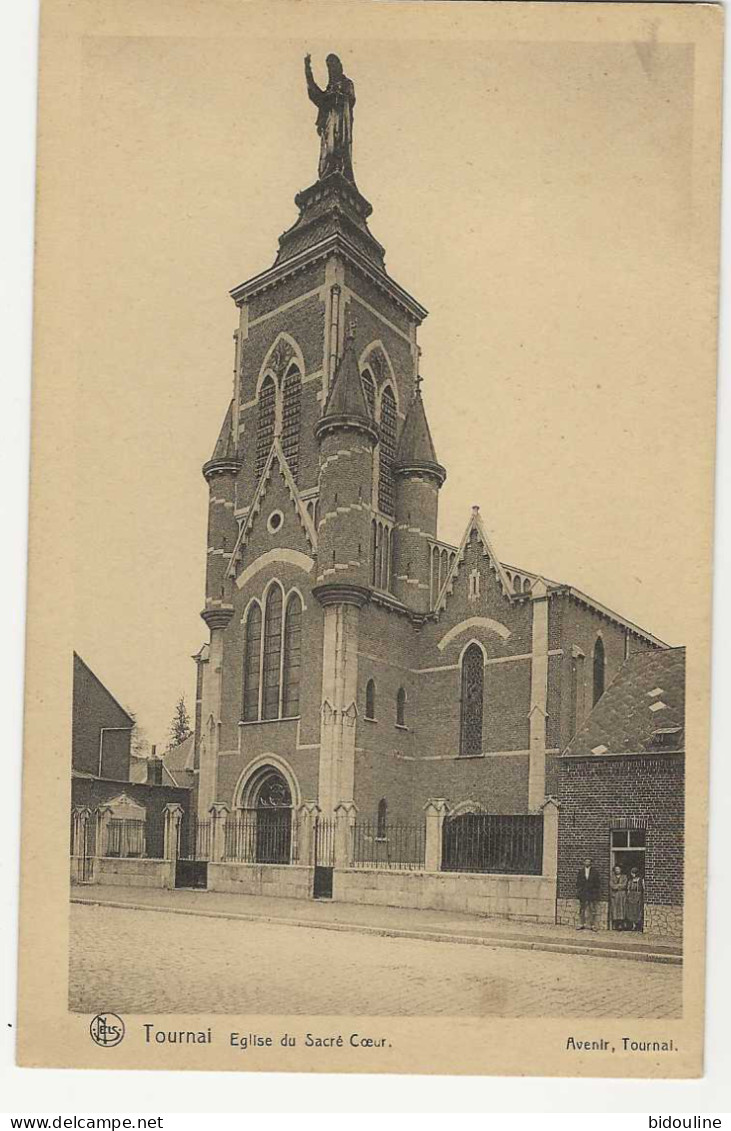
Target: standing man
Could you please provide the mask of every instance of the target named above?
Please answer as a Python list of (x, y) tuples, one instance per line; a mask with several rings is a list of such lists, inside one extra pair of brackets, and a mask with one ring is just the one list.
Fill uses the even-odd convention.
[(597, 908), (600, 892), (600, 880), (598, 870), (593, 866), (591, 857), (586, 857), (582, 866), (579, 870), (577, 876), (577, 896), (579, 903), (579, 923), (576, 930), (582, 930), (589, 926), (592, 931), (597, 931)]

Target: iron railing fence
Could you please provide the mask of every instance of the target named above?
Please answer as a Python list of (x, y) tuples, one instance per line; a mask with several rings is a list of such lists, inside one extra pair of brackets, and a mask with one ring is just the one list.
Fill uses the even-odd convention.
[(94, 879), (96, 848), (96, 822), (93, 815), (82, 823), (72, 812), (71, 825), (71, 844), (72, 880), (77, 883), (91, 883)]
[(111, 818), (106, 827), (106, 842), (104, 855), (111, 857), (145, 857), (147, 853), (146, 832), (146, 821), (142, 819), (129, 819)]
[(445, 820), (443, 828), (442, 871), (477, 872), (503, 874), (539, 875), (542, 871), (543, 814), (486, 814), (468, 813)]
[(423, 822), (419, 824), (389, 824), (383, 825), (377, 822), (356, 822), (354, 826), (353, 849), (353, 866), (359, 868), (372, 868), (418, 870), (423, 869), (425, 864), (425, 826)]
[(178, 859), (208, 861), (211, 855), (211, 819), (199, 820), (187, 815), (181, 822), (178, 846)]
[(71, 855), (93, 858), (97, 855), (116, 857), (142, 857), (161, 860), (164, 855), (164, 815), (160, 813), (149, 813), (144, 819), (111, 817), (106, 823), (100, 824), (98, 813), (93, 810), (85, 821), (80, 821), (77, 814), (71, 813)]
[(333, 868), (335, 863), (335, 823), (333, 819), (318, 817), (315, 823), (314, 844), (314, 863), (316, 867)]
[(293, 858), (293, 825), (291, 808), (272, 808), (239, 811), (226, 820), (223, 853), (223, 859), (232, 862), (289, 864)]

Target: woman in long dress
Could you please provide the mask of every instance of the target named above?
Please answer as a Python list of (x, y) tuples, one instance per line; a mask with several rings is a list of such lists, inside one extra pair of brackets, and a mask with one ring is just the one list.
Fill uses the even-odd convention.
[(610, 879), (610, 914), (613, 930), (624, 930), (626, 926), (626, 895), (628, 883), (628, 878), (622, 870), (620, 864), (615, 864)]
[(630, 875), (627, 883), (626, 898), (626, 917), (630, 930), (642, 932), (644, 912), (644, 903), (645, 885), (637, 867), (633, 866), (630, 871)]

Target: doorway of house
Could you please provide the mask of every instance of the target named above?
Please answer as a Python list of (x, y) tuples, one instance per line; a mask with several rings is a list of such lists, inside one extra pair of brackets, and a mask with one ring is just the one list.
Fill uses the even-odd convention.
[[(637, 868), (640, 876), (645, 879), (646, 839), (646, 829), (612, 829), (611, 834), (610, 865), (610, 876), (614, 866), (619, 865), (625, 875), (629, 877), (632, 866)], [(612, 929), (611, 910), (611, 903), (608, 907), (608, 928)]]

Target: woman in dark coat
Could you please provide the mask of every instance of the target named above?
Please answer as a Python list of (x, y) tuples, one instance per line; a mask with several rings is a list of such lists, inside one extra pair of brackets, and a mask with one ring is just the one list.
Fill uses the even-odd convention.
[(624, 930), (626, 926), (626, 895), (628, 883), (628, 878), (622, 870), (620, 864), (615, 864), (610, 879), (610, 916), (614, 930)]
[(626, 918), (629, 924), (629, 929), (636, 931), (641, 931), (643, 926), (645, 883), (637, 867), (633, 866), (630, 871), (626, 892)]

